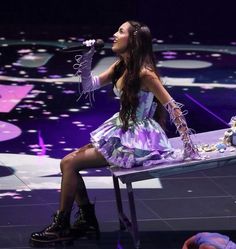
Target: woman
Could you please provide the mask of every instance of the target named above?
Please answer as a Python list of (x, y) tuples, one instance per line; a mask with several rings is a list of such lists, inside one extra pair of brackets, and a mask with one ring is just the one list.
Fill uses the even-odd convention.
[(236, 249), (236, 244), (229, 239), (229, 237), (218, 233), (214, 233), (202, 232), (193, 236), (186, 240), (182, 248), (183, 249)]
[[(114, 41), (112, 49), (118, 56), (118, 60), (113, 64), (104, 72), (98, 76), (91, 76), (91, 64), (94, 51), (94, 46), (76, 62), (81, 74), (83, 93), (87, 93), (113, 82), (115, 94), (120, 97), (121, 105), (120, 112), (116, 114), (91, 133), (91, 143), (67, 155), (61, 162), (62, 179), (61, 190), (60, 209), (56, 213), (52, 224), (40, 232), (36, 232), (31, 235), (31, 242), (48, 243), (60, 241), (71, 241), (73, 236), (79, 236), (94, 234), (99, 238), (99, 228), (94, 210), (94, 205), (90, 203), (84, 183), (79, 171), (85, 169), (103, 167), (108, 164), (128, 168), (139, 166), (146, 166), (162, 162), (173, 159), (174, 152), (161, 126), (164, 122), (162, 104), (170, 114), (171, 119), (176, 126), (184, 145), (184, 151), (182, 159), (189, 158), (198, 158), (198, 153), (191, 140), (189, 135), (190, 133), (183, 115), (180, 109), (181, 105), (175, 102), (164, 88), (156, 71), (156, 65), (152, 48), (152, 42), (150, 30), (147, 26), (133, 21), (129, 21), (122, 24), (114, 35)], [(79, 216), (70, 230), (70, 212), (75, 199), (79, 207)], [(155, 115), (158, 121), (153, 120)]]

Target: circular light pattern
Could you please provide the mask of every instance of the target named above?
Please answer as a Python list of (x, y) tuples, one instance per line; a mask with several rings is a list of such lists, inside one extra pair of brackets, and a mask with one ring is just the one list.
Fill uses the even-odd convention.
[(221, 55), (222, 54), (214, 53), (210, 55), (213, 57), (220, 57)]
[(177, 55), (177, 52), (173, 51), (165, 51), (161, 53), (164, 55)]
[(201, 42), (195, 41), (193, 41), (192, 44), (199, 45), (200, 43)]
[(91, 107), (87, 106), (81, 106), (81, 109), (89, 109)]
[(45, 111), (42, 113), (45, 115), (49, 115), (53, 113), (46, 111)]
[[(163, 56), (164, 60), (158, 64), (159, 67), (176, 68), (187, 69), (202, 68), (206, 68), (211, 66), (209, 65), (203, 65), (199, 66), (193, 65), (189, 65), (185, 66), (181, 65), (171, 67), (170, 65), (165, 66), (165, 61), (170, 59), (172, 62), (181, 57), (181, 52), (179, 51), (184, 51), (189, 50), (186, 52), (182, 54), (192, 56), (190, 55), (194, 55), (194, 58), (204, 58), (204, 59), (208, 57), (210, 59), (214, 58), (215, 62), (217, 60), (225, 59), (220, 56), (214, 55), (222, 53), (231, 54), (235, 54), (235, 50), (234, 47), (223, 49), (219, 46), (219, 47), (198, 46), (186, 45), (187, 46), (171, 45), (159, 45), (157, 48), (154, 43), (154, 51), (156, 52), (160, 51)], [(38, 78), (32, 78), (31, 74), (18, 75), (19, 77), (16, 76), (12, 77), (4, 75), (8, 73), (4, 71), (0, 77), (0, 80), (16, 81), (21, 82), (25, 82), (24, 77), (28, 81), (34, 81), (43, 83), (60, 84), (76, 82), (78, 81), (78, 77), (73, 77), (71, 72), (64, 75), (53, 73), (49, 74), (50, 68), (46, 69), (47, 67), (40, 66), (36, 69), (39, 76)], [(56, 42), (57, 44), (55, 45), (55, 42), (49, 45), (54, 47), (54, 52), (56, 49), (60, 50), (62, 46), (61, 42), (68, 42), (68, 40), (62, 39)], [(199, 51), (205, 52), (200, 55), (196, 54), (195, 47)], [(33, 51), (32, 54), (37, 55), (34, 52), (34, 48), (28, 47)], [(211, 50), (212, 54), (207, 54), (209, 55), (204, 54), (206, 51), (210, 52)], [(34, 42), (35, 45), (40, 45), (40, 40), (39, 42)], [(44, 48), (38, 48), (35, 52), (41, 49), (43, 53)], [(152, 41), (159, 42), (155, 37)], [(32, 41), (29, 45), (29, 46), (33, 45)], [(37, 54), (41, 56), (45, 53)], [(198, 43), (200, 42), (194, 41), (193, 43)], [(77, 39), (77, 41), (81, 41), (81, 39)], [(193, 53), (188, 51), (193, 50)], [(13, 43), (8, 45), (14, 45)], [(230, 84), (226, 84), (227, 87)], [(27, 55), (23, 53), (22, 55)], [(11, 73), (10, 69), (9, 73)], [(42, 45), (46, 44), (41, 44)]]
[(177, 57), (175, 56), (169, 55), (165, 55), (164, 58), (167, 59), (175, 59)]
[(36, 133), (38, 131), (36, 130), (29, 130), (26, 132), (31, 133)]
[(84, 127), (86, 125), (82, 124), (77, 124), (78, 127)]
[(41, 152), (41, 149), (37, 148), (33, 148), (35, 149), (31, 149), (30, 151), (35, 152)]
[(30, 49), (21, 49), (17, 51), (17, 53), (22, 54), (26, 53), (30, 53), (33, 51)]
[(74, 149), (70, 148), (65, 148), (62, 150), (67, 151), (72, 151)]
[(196, 60), (168, 60), (164, 61), (159, 61), (158, 66), (159, 67), (173, 68), (180, 69), (197, 69), (211, 67), (212, 65), (212, 63), (204, 61)]
[(88, 174), (90, 172), (83, 170), (79, 172), (81, 173), (79, 174)]
[(53, 117), (49, 117), (48, 119), (53, 120), (58, 120), (59, 118), (60, 117), (51, 116)]
[(45, 49), (38, 49), (37, 52), (44, 53), (42, 52), (47, 52), (47, 50)]
[[(63, 97), (68, 98), (68, 94), (78, 94), (75, 86), (74, 82), (78, 82), (78, 78), (74, 77), (72, 73), (67, 73), (71, 71), (65, 69), (65, 73), (62, 75), (60, 70), (51, 70), (56, 68), (50, 68), (51, 64), (49, 65), (41, 66), (34, 69), (35, 75), (31, 74), (28, 68), (23, 70), (28, 70), (27, 74), (21, 73), (22, 68), (17, 68), (17, 72), (13, 72), (14, 68), (15, 69), (11, 62), (6, 63), (12, 65), (8, 71), (4, 68), (3, 75), (12, 74), (18, 74), (18, 78), (14, 76), (12, 80), (18, 83), (13, 84), (16, 85), (21, 82), (17, 79), (21, 79), (25, 76), (29, 77), (28, 76), (28, 71), (30, 77), (36, 77), (38, 72), (41, 70), (41, 74), (36, 78), (36, 82), (41, 82), (38, 87), (35, 83), (35, 88), (39, 88), (40, 90), (32, 90), (31, 93), (26, 96), (26, 98), (34, 98), (36, 99), (31, 101), (29, 105), (25, 105), (26, 101), (22, 100), (23, 104), (21, 103), (16, 106), (20, 108), (16, 110), (22, 110), (22, 112), (20, 115), (26, 114), (28, 118), (36, 119), (40, 116), (48, 123), (55, 122), (53, 121), (48, 121), (48, 119), (54, 119), (53, 117), (48, 118), (48, 116), (55, 116), (55, 114), (53, 115), (53, 110), (54, 106), (53, 105), (54, 101), (57, 101), (55, 96), (59, 93), (59, 94), (63, 93)], [(218, 59), (222, 56), (223, 59), (225, 59), (221, 53), (225, 51), (213, 50), (209, 50), (206, 54), (206, 51), (196, 52), (189, 52), (189, 49), (181, 49), (184, 51), (175, 50), (175, 48), (170, 46), (170, 48), (166, 47), (165, 48), (164, 52), (159, 52), (162, 56), (161, 66), (163, 66), (163, 61), (164, 63), (167, 61), (162, 58), (168, 58), (172, 59), (170, 62), (177, 61), (176, 59), (186, 59), (184, 58), (194, 59), (191, 61), (200, 62), (196, 60), (196, 56), (203, 58), (201, 59), (204, 63), (209, 59), (214, 65), (214, 61), (218, 63), (217, 59)], [(83, 134), (87, 134), (86, 130), (96, 126), (95, 124), (91, 125), (83, 124), (89, 122), (79, 118), (82, 113), (75, 113), (82, 111), (84, 113), (89, 109), (91, 108), (90, 104), (84, 103), (84, 99), (83, 101), (79, 102), (79, 108), (70, 108), (73, 107), (78, 107), (78, 105), (66, 105), (57, 115), (59, 117), (55, 117), (55, 120), (59, 119), (68, 123), (66, 124), (70, 126), (74, 117), (78, 118), (83, 122), (74, 124), (73, 129), (79, 130)], [(190, 83), (186, 85), (191, 88), (192, 86), (197, 85), (198, 88), (201, 88), (197, 82), (193, 77), (189, 81)], [(66, 137), (67, 142), (61, 141), (65, 143), (69, 150), (74, 147), (73, 143), (71, 144), (70, 138)], [(42, 97), (41, 93), (44, 95), (43, 98), (45, 100), (43, 106), (43, 101), (41, 104), (36, 102), (35, 100)], [(50, 91), (42, 91), (41, 89), (48, 89), (48, 85), (43, 83), (50, 83), (52, 89), (56, 90), (52, 92), (49, 87)], [(230, 76), (230, 73), (223, 78), (228, 80), (229, 83), (232, 78), (233, 72), (232, 71)], [(184, 87), (180, 90), (187, 91), (189, 88), (185, 88), (185, 82), (184, 80), (184, 84), (182, 81), (181, 86)], [(50, 79), (46, 77), (56, 76), (55, 78), (59, 76), (62, 77), (59, 79)], [(39, 111), (34, 112), (35, 116), (28, 116), (28, 115), (32, 113), (30, 110), (34, 111), (36, 109)], [(31, 125), (26, 128), (37, 128), (37, 125)], [(105, 93), (108, 91), (104, 89), (98, 91), (100, 93)], [(24, 81), (28, 83), (34, 80), (30, 78)], [(57, 141), (57, 145), (60, 149), (60, 154), (63, 146), (59, 146)], [(16, 56), (24, 56), (28, 53), (23, 53)], [(31, 148), (37, 150), (34, 152), (40, 152), (39, 148)], [(58, 150), (54, 148), (50, 150), (57, 155), (54, 151)], [(62, 120), (63, 117), (72, 117), (65, 120), (65, 119)], [(187, 73), (190, 75), (193, 71), (189, 70)], [(191, 69), (196, 68), (196, 66), (192, 67), (192, 66), (187, 68)], [(59, 141), (63, 138), (60, 133)], [(167, 87), (171, 89), (172, 85), (169, 85)], [(182, 60), (186, 64), (187, 60)], [(100, 66), (100, 62), (95, 66)], [(174, 72), (170, 70), (166, 70), (168, 72)], [(48, 99), (53, 99), (53, 101), (48, 101)], [(219, 54), (221, 56), (216, 56), (215, 54)], [(0, 80), (9, 80), (1, 78)], [(75, 99), (72, 95), (72, 100), (74, 100)], [(186, 66), (181, 68), (186, 69)], [(57, 122), (61, 125), (62, 122)], [(86, 131), (84, 133), (80, 130)], [(46, 73), (43, 76), (42, 73)], [(119, 99), (116, 96), (115, 99)], [(76, 112), (74, 113), (68, 113), (70, 112)], [(35, 136), (37, 140), (38, 136)], [(67, 63), (66, 65), (71, 66)], [(36, 48), (31, 48), (34, 50)], [(57, 86), (57, 84), (60, 85), (61, 86)], [(160, 45), (160, 47), (162, 46), (164, 45)], [(186, 56), (188, 52), (188, 56)], [(56, 55), (55, 57), (54, 59), (56, 59)], [(174, 69), (177, 67), (173, 67)], [(70, 84), (63, 84), (68, 83)], [(83, 107), (80, 106), (83, 105)], [(29, 121), (32, 122), (32, 120)], [(27, 140), (26, 143), (27, 146)], [(174, 82), (175, 78), (173, 81)], [(181, 80), (183, 79), (178, 79)], [(218, 81), (213, 81), (216, 82)], [(223, 84), (218, 84), (221, 85)], [(33, 131), (36, 132), (38, 131)], [(25, 135), (26, 131), (24, 134)], [(45, 137), (46, 139), (46, 134)], [(67, 104), (67, 100), (66, 103)]]
[(72, 108), (67, 111), (73, 112), (77, 112), (81, 109)]
[(18, 137), (22, 132), (20, 128), (10, 123), (6, 122), (0, 121), (0, 141), (5, 141)]

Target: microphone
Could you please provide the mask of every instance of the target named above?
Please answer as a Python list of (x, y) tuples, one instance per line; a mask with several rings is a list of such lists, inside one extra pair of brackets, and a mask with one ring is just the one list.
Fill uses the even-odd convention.
[(93, 45), (96, 51), (100, 51), (104, 46), (104, 41), (101, 39), (96, 39), (98, 40), (92, 39), (94, 40), (87, 40), (83, 41), (83, 43), (77, 46), (74, 46), (67, 48), (62, 49), (61, 52), (69, 52), (67, 53), (74, 52), (88, 52)]

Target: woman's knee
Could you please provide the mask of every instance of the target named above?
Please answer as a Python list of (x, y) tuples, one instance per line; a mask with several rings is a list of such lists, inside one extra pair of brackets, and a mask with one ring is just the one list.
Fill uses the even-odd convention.
[(76, 170), (76, 166), (74, 162), (73, 157), (72, 155), (68, 155), (62, 159), (60, 163), (60, 168), (62, 173), (66, 171), (72, 170), (72, 171)]
[(60, 163), (60, 167), (62, 174), (64, 172), (66, 167), (67, 163), (68, 160), (64, 157), (61, 161)]

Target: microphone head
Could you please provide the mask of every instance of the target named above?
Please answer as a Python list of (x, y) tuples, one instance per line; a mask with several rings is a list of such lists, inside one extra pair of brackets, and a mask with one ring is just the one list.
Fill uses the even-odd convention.
[(95, 45), (95, 50), (97, 51), (101, 50), (104, 46), (104, 41), (101, 39), (97, 39), (95, 42), (94, 47)]

